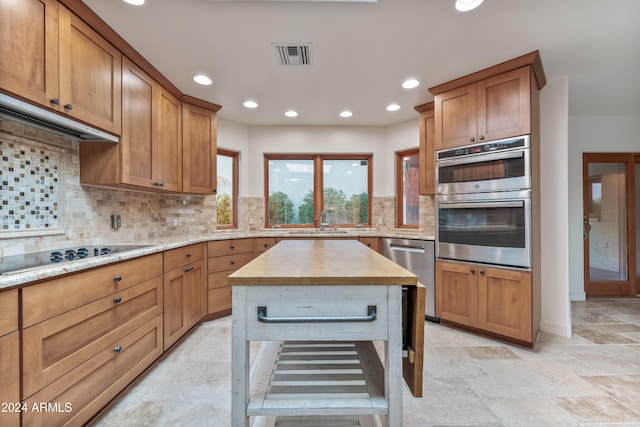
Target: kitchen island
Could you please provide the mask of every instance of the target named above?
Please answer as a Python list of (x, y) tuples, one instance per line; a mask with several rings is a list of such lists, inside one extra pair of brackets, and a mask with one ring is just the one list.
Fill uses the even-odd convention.
[[(233, 287), (232, 380), (232, 426), (249, 426), (249, 416), (276, 417), (302, 424), (301, 418), (380, 415), (389, 427), (402, 426), (402, 391), (403, 359), (402, 288), (418, 289), (417, 277), (413, 274), (357, 241), (292, 240), (281, 242), (228, 277), (228, 282)], [(404, 325), (414, 334), (422, 334), (424, 318), (424, 293), (416, 292), (411, 306), (423, 304), (421, 315), (412, 317), (411, 325)], [(264, 341), (254, 365), (250, 367), (250, 341)], [(422, 352), (413, 352), (412, 373), (419, 373), (421, 383)], [(374, 340), (384, 341), (384, 367), (373, 344)], [(421, 390), (410, 384), (415, 394), (420, 395)]]

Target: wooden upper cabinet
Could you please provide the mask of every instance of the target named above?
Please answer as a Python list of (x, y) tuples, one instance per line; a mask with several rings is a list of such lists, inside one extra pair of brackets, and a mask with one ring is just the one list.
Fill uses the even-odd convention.
[(183, 192), (188, 193), (209, 195), (216, 194), (216, 169), (217, 151), (216, 128), (216, 112), (188, 103), (183, 103)]
[(435, 195), (435, 120), (434, 103), (432, 102), (414, 107), (420, 113), (419, 122), (420, 145), (419, 148), (419, 168), (420, 172), (419, 193), (422, 195)]
[(0, 85), (3, 91), (11, 93), (119, 136), (121, 129), (121, 53), (113, 46), (67, 9), (53, 0), (16, 0), (0, 2), (0, 33), (3, 41), (0, 51), (1, 62), (0, 69), (2, 78)]
[(39, 104), (49, 106), (50, 99), (58, 97), (58, 4), (56, 0), (17, 0), (13, 1), (0, 1), (0, 36), (2, 40), (0, 47), (0, 85), (2, 91), (14, 94)]
[(60, 110), (73, 117), (115, 134), (121, 134), (121, 89), (122, 55), (118, 50), (67, 9), (59, 6), (59, 42), (60, 66), (59, 77), (60, 97)]
[(439, 150), (528, 134), (532, 132), (531, 120), (532, 110), (532, 92), (540, 90), (546, 83), (538, 51), (536, 51), (430, 89), (434, 96), (435, 110), (435, 149)]
[(180, 101), (162, 88), (159, 84), (131, 61), (124, 56), (122, 78), (122, 100), (123, 114), (121, 139), (119, 144), (84, 142), (80, 143), (81, 183), (88, 184), (178, 192), (182, 191), (182, 109)]

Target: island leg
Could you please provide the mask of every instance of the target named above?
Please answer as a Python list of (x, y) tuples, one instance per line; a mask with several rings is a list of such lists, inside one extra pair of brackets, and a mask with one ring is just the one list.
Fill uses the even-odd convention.
[(385, 361), (386, 365), (385, 374), (385, 396), (387, 400), (389, 409), (387, 420), (387, 427), (398, 427), (402, 426), (402, 414), (403, 410), (402, 391), (402, 319), (402, 287), (397, 285), (390, 285), (388, 289), (388, 338), (385, 344)]
[(232, 383), (232, 427), (249, 427), (249, 418), (247, 415), (247, 406), (249, 398), (249, 379), (250, 363), (249, 342), (247, 341), (246, 286), (234, 286), (232, 290)]

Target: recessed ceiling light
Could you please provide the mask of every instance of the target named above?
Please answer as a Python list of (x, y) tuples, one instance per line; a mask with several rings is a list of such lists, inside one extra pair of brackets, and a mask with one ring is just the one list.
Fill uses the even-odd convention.
[(409, 80), (404, 81), (402, 85), (403, 88), (410, 89), (417, 87), (420, 83), (418, 80), (414, 79), (407, 79)]
[(298, 115), (298, 113), (296, 111), (290, 110), (283, 113), (288, 117), (297, 117)]
[(248, 100), (244, 102), (243, 105), (247, 108), (253, 109), (258, 107), (258, 105), (255, 101), (251, 100)]
[(347, 118), (352, 116), (354, 114), (350, 111), (346, 110), (340, 113), (340, 117)]
[(208, 77), (204, 75), (201, 74), (194, 76), (194, 78), (193, 78), (196, 83), (203, 85), (210, 85), (212, 84), (212, 80)]
[(145, 2), (145, 0), (122, 0), (125, 2), (129, 4), (138, 6), (144, 4)]
[(479, 6), (479, 5), (483, 3), (483, 0), (456, 0), (455, 7), (458, 11), (462, 11), (463, 12), (472, 10)]
[(386, 107), (387, 112), (388, 111), (396, 111), (400, 109), (400, 106), (397, 104), (391, 104)]

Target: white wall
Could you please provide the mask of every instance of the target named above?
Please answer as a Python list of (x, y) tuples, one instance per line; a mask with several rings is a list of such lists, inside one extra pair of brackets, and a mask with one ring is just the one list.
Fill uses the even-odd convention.
[(218, 118), (217, 123), (217, 142), (218, 148), (240, 152), (239, 159), (239, 195), (246, 196), (249, 190), (250, 177), (249, 176), (249, 158), (248, 154), (249, 144), (249, 131), (247, 126), (242, 124)]
[(561, 336), (571, 336), (571, 319), (569, 293), (569, 279), (568, 270), (569, 248), (567, 228), (568, 224), (568, 206), (569, 190), (567, 166), (569, 156), (568, 149), (568, 79), (564, 77), (548, 82), (541, 92), (541, 121), (540, 125), (541, 155), (541, 243), (542, 247), (541, 266), (541, 330)]
[(586, 152), (640, 152), (640, 143), (637, 138), (640, 133), (640, 117), (569, 117), (569, 160), (568, 164), (569, 184), (569, 222), (568, 226), (569, 242), (569, 279), (570, 295), (572, 300), (585, 300), (584, 286), (582, 222), (583, 212), (582, 187), (582, 155)]
[(385, 157), (385, 169), (386, 175), (384, 191), (375, 195), (380, 196), (395, 196), (395, 152), (418, 148), (420, 141), (418, 115), (415, 119), (397, 124), (386, 128), (386, 147), (387, 153)]
[(373, 196), (379, 196), (386, 186), (386, 159), (389, 153), (385, 145), (385, 127), (329, 127), (307, 126), (251, 126), (248, 131), (248, 163), (247, 167), (250, 173), (248, 193), (240, 195), (251, 197), (264, 197), (264, 153), (373, 153), (373, 166), (374, 170), (373, 185)]

